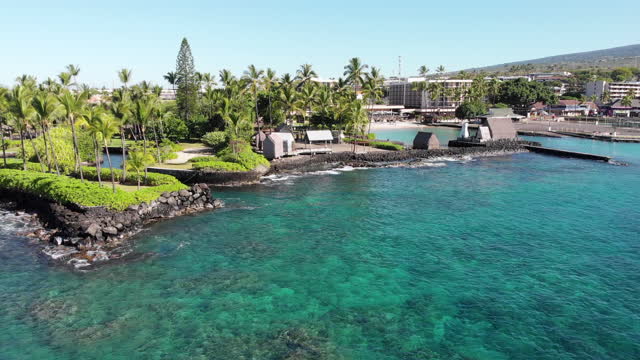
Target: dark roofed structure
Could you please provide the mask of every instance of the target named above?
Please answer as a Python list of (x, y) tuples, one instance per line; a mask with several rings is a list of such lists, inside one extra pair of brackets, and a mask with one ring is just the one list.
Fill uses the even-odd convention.
[(276, 128), (276, 132), (285, 132), (292, 133), (292, 129), (286, 124), (282, 123), (284, 124), (282, 124)]
[(425, 132), (419, 131), (416, 135), (413, 141), (413, 149), (420, 149), (427, 150), (436, 149), (440, 147), (439, 141), (435, 134), (429, 132)]

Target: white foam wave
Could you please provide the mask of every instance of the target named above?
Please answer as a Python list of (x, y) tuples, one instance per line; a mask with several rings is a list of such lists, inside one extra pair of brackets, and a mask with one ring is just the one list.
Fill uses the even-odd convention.
[(431, 167), (443, 167), (447, 166), (447, 164), (443, 162), (429, 162), (422, 164), (422, 166)]

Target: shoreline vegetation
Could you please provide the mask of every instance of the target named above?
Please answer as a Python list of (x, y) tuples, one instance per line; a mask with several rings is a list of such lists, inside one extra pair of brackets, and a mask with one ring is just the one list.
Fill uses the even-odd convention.
[[(0, 88), (0, 122), (2, 157), (0, 161), (0, 199), (11, 202), (15, 208), (35, 211), (46, 229), (39, 236), (56, 257), (83, 268), (93, 261), (104, 260), (129, 237), (153, 221), (219, 207), (221, 203), (213, 198), (207, 184), (234, 186), (258, 182), (265, 175), (290, 171), (304, 172), (344, 165), (374, 167), (404, 164), (441, 157), (485, 156), (526, 151), (522, 141), (496, 142), (479, 147), (429, 150), (407, 150), (404, 144), (375, 138), (372, 129), (423, 128), (417, 117), (414, 122), (375, 123), (373, 109), (384, 102), (384, 78), (379, 68), (365, 64), (359, 57), (350, 58), (344, 67), (343, 78), (322, 81), (310, 64), (303, 64), (292, 74), (277, 75), (272, 69), (261, 70), (251, 65), (238, 77), (228, 70), (221, 70), (218, 77), (197, 71), (188, 41), (183, 38), (174, 70), (164, 75), (172, 90), (144, 81), (133, 84), (134, 71), (124, 68), (116, 72), (122, 86), (112, 89), (95, 89), (79, 82), (80, 66), (71, 64), (53, 78), (41, 81), (30, 75), (19, 76), (12, 88)], [(456, 98), (466, 118), (478, 116), (492, 103), (521, 107), (537, 101), (554, 101), (553, 92), (546, 85), (515, 80), (502, 83), (495, 79), (488, 83), (483, 74), (459, 74), (460, 78), (471, 80), (468, 88), (448, 89), (444, 85), (446, 70), (440, 65), (433, 74), (423, 65), (418, 71), (425, 81), (416, 82), (414, 90), (426, 91), (441, 103)], [(331, 130), (345, 136), (345, 143), (332, 148), (335, 153), (280, 159), (270, 163), (260, 152), (267, 133), (294, 132), (299, 142), (305, 129)], [(122, 154), (120, 168), (111, 160), (114, 153)], [(367, 149), (365, 153), (357, 153), (356, 148)]]

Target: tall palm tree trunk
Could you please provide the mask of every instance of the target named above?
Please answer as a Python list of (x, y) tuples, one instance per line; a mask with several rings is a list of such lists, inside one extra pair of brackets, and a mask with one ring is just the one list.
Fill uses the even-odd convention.
[(47, 169), (50, 174), (52, 169), (51, 164), (51, 158), (49, 154), (49, 149), (46, 134), (45, 124), (41, 124), (42, 130), (42, 134), (45, 150), (45, 156), (47, 163)]
[(46, 136), (48, 136), (50, 140), (51, 150), (53, 160), (57, 175), (60, 175), (60, 171), (56, 153), (55, 150), (55, 145), (53, 141), (51, 140), (48, 125), (45, 129)]
[(271, 95), (271, 91), (269, 91), (268, 99), (269, 103), (269, 126), (272, 127), (272, 110)]
[(22, 152), (23, 166), (23, 170), (27, 172), (26, 154), (24, 143), (24, 136), (23, 131), (21, 128), (19, 132), (21, 145)]
[[(143, 152), (145, 155), (146, 157), (147, 153), (147, 141), (144, 127), (141, 127), (141, 133), (143, 140)], [(144, 170), (145, 178), (145, 184), (147, 184), (148, 172), (146, 166)]]
[(42, 172), (45, 172), (45, 168), (41, 158), (39, 152), (38, 152), (32, 137), (30, 131), (29, 132), (27, 128), (27, 131), (26, 131), (33, 149), (36, 156), (40, 165)]
[(110, 156), (109, 149), (107, 144), (106, 139), (102, 139), (104, 140), (104, 146), (106, 153), (109, 166), (111, 175), (112, 188), (114, 193), (116, 192), (115, 181), (115, 177)]
[(2, 133), (1, 132), (2, 149), (4, 166), (5, 168), (7, 167), (7, 163), (6, 148), (5, 136), (4, 127), (3, 129), (1, 123), (0, 125), (0, 130)]
[(120, 130), (121, 134), (122, 152), (122, 174), (121, 181), (123, 184), (126, 180), (127, 176), (126, 155), (126, 144), (125, 146), (126, 141), (125, 136), (124, 127), (121, 127)]
[(96, 138), (94, 136), (94, 148), (96, 163), (96, 171), (99, 185), (102, 186), (101, 173), (101, 161), (102, 159), (100, 158), (101, 152), (100, 154), (98, 143)]
[(162, 161), (161, 156), (159, 143), (157, 133), (154, 125), (152, 128), (153, 130), (156, 147), (157, 155), (157, 160), (160, 164)]
[(82, 166), (80, 166), (80, 160), (79, 149), (76, 132), (75, 127), (75, 122), (72, 116), (70, 119), (73, 141), (74, 149), (75, 171), (77, 172), (79, 171), (81, 181), (84, 181)]

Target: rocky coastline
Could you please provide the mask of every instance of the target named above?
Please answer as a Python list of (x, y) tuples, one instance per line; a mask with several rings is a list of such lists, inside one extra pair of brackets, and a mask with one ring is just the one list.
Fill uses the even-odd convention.
[(524, 152), (528, 152), (525, 146), (530, 145), (539, 145), (539, 143), (520, 140), (508, 140), (506, 141), (497, 141), (474, 147), (455, 147), (427, 150), (412, 150), (358, 153), (344, 152), (316, 155), (311, 157), (297, 158), (286, 158), (273, 161), (268, 175), (274, 175), (284, 173), (300, 173), (324, 170), (345, 166), (360, 167), (380, 167), (393, 166), (399, 164), (409, 164), (415, 161), (421, 161), (442, 158), (452, 158), (461, 159), (467, 157), (481, 157), (505, 155)]
[(66, 205), (55, 203), (41, 197), (18, 191), (4, 193), (0, 195), (3, 207), (25, 217), (33, 224), (32, 231), (20, 234), (36, 239), (44, 254), (56, 261), (80, 269), (126, 256), (127, 239), (140, 231), (148, 224), (165, 219), (211, 210), (224, 206), (221, 201), (213, 198), (210, 188), (205, 184), (195, 184), (189, 188), (174, 192), (165, 192), (157, 200), (129, 207), (123, 211), (116, 211), (101, 207), (88, 207), (76, 205)]

